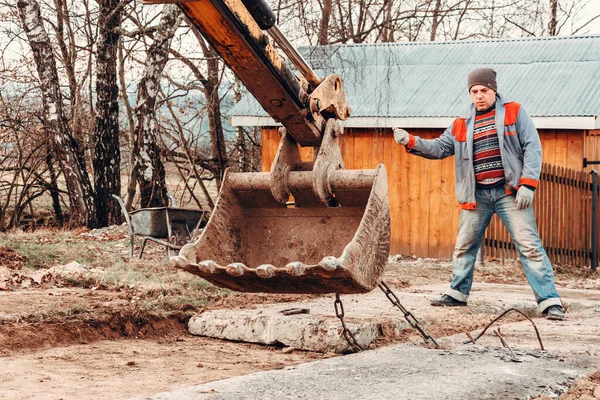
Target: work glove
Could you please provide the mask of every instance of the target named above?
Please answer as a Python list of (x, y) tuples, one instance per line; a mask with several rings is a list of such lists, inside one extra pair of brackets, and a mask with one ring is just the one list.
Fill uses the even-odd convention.
[(534, 195), (534, 191), (530, 189), (525, 186), (521, 186), (518, 191), (516, 195), (516, 199), (517, 207), (520, 210), (529, 207), (532, 203)]
[(394, 128), (393, 130), (394, 136), (395, 141), (399, 144), (402, 145), (407, 145), (409, 141), (409, 133), (406, 131), (402, 129), (398, 128)]

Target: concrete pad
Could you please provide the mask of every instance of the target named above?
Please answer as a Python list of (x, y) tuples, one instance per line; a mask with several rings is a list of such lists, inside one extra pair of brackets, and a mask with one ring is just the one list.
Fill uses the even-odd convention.
[(421, 400), (440, 399), (453, 400), (476, 399), (517, 399), (531, 398), (538, 394), (547, 393), (554, 397), (563, 392), (574, 379), (589, 372), (597, 359), (582, 357), (575, 359), (559, 359), (543, 352), (523, 353), (524, 362), (513, 362), (509, 360), (505, 349), (490, 349), (472, 345), (449, 351), (435, 350), (407, 345), (395, 345), (361, 353), (288, 367), (282, 370), (266, 371), (167, 392), (143, 398), (147, 400), (192, 400), (211, 399), (216, 400), (265, 399), (402, 399)]
[[(563, 288), (560, 292), (568, 308), (565, 321), (551, 321), (537, 317), (534, 321), (541, 334), (546, 351), (539, 350), (539, 343), (529, 321), (502, 321), (498, 326), (516, 355), (512, 356), (508, 349), (500, 348), (499, 340), (489, 331), (476, 345), (464, 343), (467, 338), (463, 333), (438, 339), (444, 350), (429, 349), (407, 344), (394, 345), (343, 357), (337, 357), (278, 370), (262, 372), (162, 393), (146, 398), (150, 400), (229, 399), (403, 399), (419, 400), (440, 399), (524, 399), (543, 394), (556, 398), (572, 384), (573, 380), (598, 368), (600, 364), (600, 352), (597, 339), (600, 335), (600, 291)], [(429, 325), (453, 319), (466, 319), (477, 316), (492, 320), (501, 312), (509, 308), (516, 308), (530, 315), (537, 315), (536, 305), (530, 288), (525, 285), (475, 284), (468, 307), (445, 308), (429, 306), (429, 301), (445, 291), (446, 285), (433, 285), (409, 288), (396, 292), (403, 305), (419, 318), (426, 329)], [(342, 297), (347, 319), (354, 323), (363, 321), (380, 322), (388, 317), (403, 323), (402, 315), (392, 307), (382, 293), (375, 291), (368, 294)], [(312, 318), (334, 317), (333, 299), (321, 298), (303, 302), (263, 305), (253, 311), (258, 313), (296, 307), (310, 308)]]
[[(308, 301), (271, 304), (265, 304), (248, 309), (238, 310), (217, 310), (207, 311), (189, 320), (188, 327), (190, 334), (220, 339), (272, 345), (279, 344), (297, 349), (310, 351), (343, 353), (352, 350), (342, 335), (342, 326), (340, 320), (336, 317), (334, 305), (334, 295)], [(361, 346), (367, 347), (384, 332), (382, 325), (385, 324), (385, 330), (389, 334), (396, 335), (410, 326), (403, 318), (402, 313), (391, 305), (380, 289), (366, 294), (341, 296), (344, 307), (346, 325), (354, 335)], [(294, 308), (309, 309), (309, 314), (283, 315), (281, 311)]]

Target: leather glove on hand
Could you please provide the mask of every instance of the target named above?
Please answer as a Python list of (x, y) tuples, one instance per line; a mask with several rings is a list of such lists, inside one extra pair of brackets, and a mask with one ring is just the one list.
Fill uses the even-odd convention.
[(534, 191), (530, 189), (525, 186), (521, 186), (518, 191), (516, 195), (517, 209), (521, 210), (530, 206), (532, 203), (534, 195)]
[(409, 136), (408, 132), (402, 129), (398, 128), (394, 128), (393, 130), (394, 136), (395, 141), (399, 144), (402, 145), (407, 145), (409, 141)]

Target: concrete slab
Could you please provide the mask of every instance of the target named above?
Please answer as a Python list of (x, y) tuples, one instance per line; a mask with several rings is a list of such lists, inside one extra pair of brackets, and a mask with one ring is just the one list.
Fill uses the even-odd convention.
[(216, 400), (265, 399), (402, 399), (420, 400), (439, 399), (455, 400), (474, 399), (524, 399), (542, 393), (556, 395), (563, 392), (574, 379), (589, 372), (597, 360), (586, 356), (568, 360), (556, 358), (544, 352), (531, 352), (521, 353), (524, 362), (511, 362), (505, 349), (473, 346), (447, 351), (427, 349), (409, 345), (395, 345), (376, 350), (304, 364), (279, 370), (262, 372), (180, 389), (143, 398), (147, 400), (192, 400), (211, 399)]
[[(285, 316), (275, 309), (270, 308), (265, 310), (221, 310), (205, 312), (197, 317), (192, 317), (188, 324), (189, 331), (194, 335), (204, 336), (221, 339), (271, 345), (278, 344), (302, 350), (321, 352), (325, 353), (330, 352), (342, 353), (350, 350), (349, 345), (343, 337), (341, 322), (337, 319), (304, 314)], [(381, 335), (382, 329), (380, 323), (370, 322), (346, 324), (362, 347), (366, 347)], [(280, 309), (289, 308), (285, 304)]]

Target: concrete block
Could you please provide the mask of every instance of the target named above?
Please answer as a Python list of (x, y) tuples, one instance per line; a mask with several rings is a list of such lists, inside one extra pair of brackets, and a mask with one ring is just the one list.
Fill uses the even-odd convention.
[[(331, 352), (342, 353), (351, 349), (342, 334), (342, 325), (337, 318), (301, 314), (286, 316), (274, 311), (256, 310), (217, 310), (206, 312), (190, 319), (188, 326), (189, 332), (195, 335), (237, 341), (270, 345), (280, 344), (302, 350), (321, 352)], [(363, 322), (359, 323), (345, 322), (355, 336), (359, 344), (366, 347), (374, 340), (381, 335), (381, 327), (379, 323), (371, 322)]]

